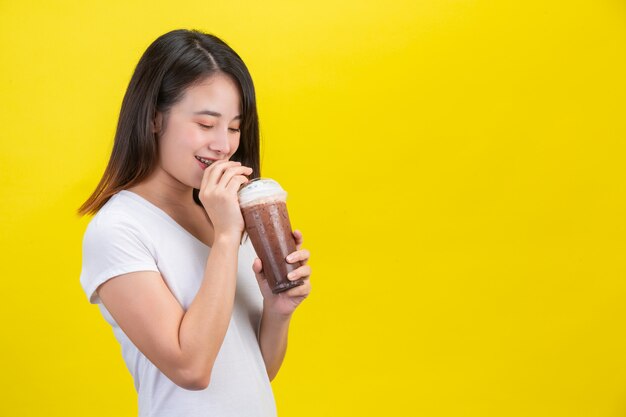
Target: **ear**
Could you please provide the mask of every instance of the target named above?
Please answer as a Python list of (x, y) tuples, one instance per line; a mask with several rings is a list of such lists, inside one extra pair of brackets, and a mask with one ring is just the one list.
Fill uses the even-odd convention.
[(153, 133), (160, 133), (162, 127), (163, 115), (161, 112), (157, 112), (152, 122), (152, 129)]

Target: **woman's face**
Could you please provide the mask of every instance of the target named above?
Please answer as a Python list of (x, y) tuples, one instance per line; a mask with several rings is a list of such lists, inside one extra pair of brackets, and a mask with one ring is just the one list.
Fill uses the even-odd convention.
[(172, 179), (189, 187), (200, 188), (203, 172), (207, 165), (199, 160), (202, 159), (211, 161), (229, 159), (237, 150), (240, 138), (241, 100), (238, 85), (230, 76), (220, 73), (209, 77), (187, 89), (180, 101), (173, 106), (167, 114), (158, 113), (155, 123), (158, 136), (160, 169)]

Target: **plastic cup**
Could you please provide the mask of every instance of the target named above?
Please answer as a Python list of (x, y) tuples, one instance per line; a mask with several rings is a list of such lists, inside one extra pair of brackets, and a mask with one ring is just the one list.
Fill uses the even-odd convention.
[(294, 281), (287, 279), (287, 274), (301, 266), (301, 262), (289, 264), (285, 258), (291, 253), (297, 250), (295, 239), (293, 235), (286, 204), (287, 192), (275, 181), (268, 178), (258, 178), (251, 181), (239, 190), (238, 194), (240, 206), (245, 222), (245, 229), (258, 256), (262, 260), (263, 272), (273, 293), (277, 294), (305, 283), (301, 279)]

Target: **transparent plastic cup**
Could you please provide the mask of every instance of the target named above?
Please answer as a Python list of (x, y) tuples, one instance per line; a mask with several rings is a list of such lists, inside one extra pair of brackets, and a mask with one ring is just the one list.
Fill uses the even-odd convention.
[(287, 274), (301, 266), (302, 262), (290, 263), (286, 262), (286, 257), (296, 250), (296, 243), (293, 235), (286, 204), (287, 192), (275, 181), (268, 178), (258, 178), (251, 181), (239, 190), (238, 194), (240, 206), (245, 222), (245, 229), (258, 256), (262, 262), (264, 275), (273, 293), (277, 294), (303, 284), (302, 280), (291, 281), (287, 278)]

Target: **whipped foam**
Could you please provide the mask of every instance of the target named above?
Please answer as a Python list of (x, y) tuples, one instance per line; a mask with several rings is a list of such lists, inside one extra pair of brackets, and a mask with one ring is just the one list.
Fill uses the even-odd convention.
[(240, 207), (251, 206), (249, 205), (266, 203), (276, 201), (286, 201), (287, 193), (276, 181), (268, 178), (258, 178), (251, 181), (238, 191)]

